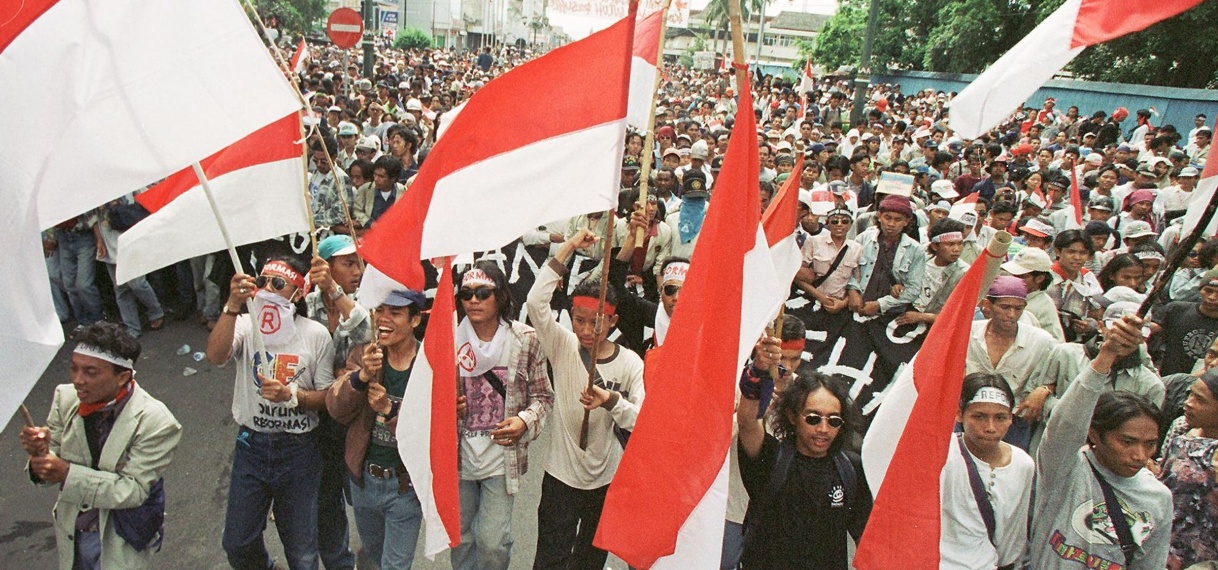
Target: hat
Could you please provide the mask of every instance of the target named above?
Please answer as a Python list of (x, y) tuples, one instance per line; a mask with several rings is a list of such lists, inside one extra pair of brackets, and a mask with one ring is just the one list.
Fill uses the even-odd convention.
[(638, 160), (633, 156), (625, 156), (622, 161), (621, 170), (626, 170), (630, 171), (639, 170), (640, 166)]
[(1094, 138), (1098, 135), (1094, 132), (1087, 132), (1082, 135), (1082, 138), (1085, 139), (1089, 137)]
[(680, 157), (681, 153), (679, 151), (676, 147), (670, 146), (663, 152), (662, 157), (673, 156)]
[(398, 85), (398, 89), (409, 89), (410, 85), (407, 81), (401, 81)]
[(416, 98), (410, 98), (406, 103), (404, 108), (408, 111), (422, 111), (422, 105), (420, 100)]
[(922, 142), (921, 146), (924, 148), (937, 148), (937, 143), (932, 139), (928, 138)]
[(950, 203), (944, 200), (940, 200), (938, 201), (929, 203), (925, 206), (924, 210), (928, 212), (934, 210), (946, 212), (950, 212), (951, 208)]
[(1155, 172), (1152, 164), (1148, 163), (1142, 163), (1136, 168), (1136, 173), (1140, 175), (1144, 175), (1153, 177), (1157, 177), (1157, 173)]
[(327, 110), (327, 112), (336, 112), (341, 113), (342, 109), (336, 105), (331, 105)]
[(1126, 239), (1157, 235), (1148, 222), (1139, 220), (1131, 220), (1124, 224), (1121, 230), (1122, 237)]
[(1202, 287), (1211, 286), (1218, 287), (1218, 267), (1210, 270), (1203, 274), (1199, 286)]
[(846, 182), (841, 180), (835, 180), (828, 183), (827, 187), (830, 192), (837, 195), (845, 194), (848, 190), (848, 186)]
[(1026, 300), (1028, 291), (1025, 283), (1021, 278), (1005, 275), (995, 278), (986, 296), (993, 298), (1013, 298)]
[(1153, 202), (1155, 199), (1155, 193), (1147, 189), (1140, 189), (1131, 193), (1125, 202), (1130, 205), (1148, 201)]
[(656, 137), (664, 137), (673, 138), (675, 134), (675, 130), (670, 126), (664, 126), (657, 129), (656, 133)]
[(683, 139), (687, 141), (692, 141), (691, 137), (686, 133), (680, 133), (676, 138), (676, 140), (680, 140)]
[(1012, 259), (1002, 264), (1000, 268), (1015, 276), (1021, 276), (1031, 272), (1046, 272), (1051, 271), (1052, 263), (1047, 253), (1042, 249), (1028, 247), (1023, 249), (1016, 253)]
[(1054, 232), (1053, 226), (1036, 218), (1031, 218), (1023, 226), (1019, 228), (1020, 232), (1026, 233), (1043, 238), (1049, 238), (1053, 236)]
[(1031, 144), (1026, 143), (1015, 146), (1010, 150), (1011, 154), (1015, 156), (1030, 155), (1032, 151)]
[(326, 238), (317, 244), (317, 248), (318, 256), (327, 261), (336, 256), (346, 255), (356, 253), (356, 247), (352, 238), (347, 235), (337, 234)]
[(949, 180), (941, 179), (931, 183), (931, 193), (949, 199), (958, 197), (960, 195), (955, 191), (954, 184)]
[(814, 143), (808, 148), (808, 153), (815, 155), (826, 150), (826, 145), (819, 143)]
[(690, 157), (693, 159), (699, 159), (703, 160), (707, 159), (709, 155), (709, 151), (707, 143), (703, 140), (699, 140), (692, 145), (690, 149)]
[(1098, 165), (1102, 164), (1104, 159), (1103, 155), (1098, 152), (1093, 152), (1086, 155), (1085, 161), (1089, 163), (1094, 165)]
[(382, 305), (393, 307), (402, 307), (413, 306), (422, 309), (426, 302), (426, 298), (423, 293), (409, 289), (396, 289), (389, 292)]
[(338, 136), (354, 136), (358, 134), (358, 130), (356, 126), (352, 123), (345, 121), (341, 121), (338, 126)]
[(1199, 172), (1197, 168), (1189, 166), (1182, 169), (1178, 175), (1178, 177), (1199, 177)]
[(705, 198), (710, 196), (706, 186), (706, 181), (705, 174), (697, 170), (687, 170), (682, 177), (682, 197), (699, 198)]
[(776, 148), (777, 152), (781, 152), (785, 151), (790, 152), (793, 148), (790, 142), (783, 140), (777, 144)]
[(778, 139), (782, 137), (782, 133), (779, 131), (773, 129), (766, 132), (766, 139)]
[(361, 79), (357, 82), (358, 88), (362, 91), (371, 91), (373, 87), (371, 80), (364, 78), (366, 79)]
[(903, 196), (889, 195), (882, 200), (878, 209), (879, 212), (892, 212), (902, 214), (912, 218), (913, 216), (913, 211), (908, 198)]
[(1117, 147), (1116, 152), (1123, 152), (1127, 153), (1132, 152), (1132, 148), (1129, 144), (1122, 143)]
[(381, 145), (379, 138), (375, 135), (370, 135), (360, 139), (360, 141), (355, 145), (355, 150), (366, 150), (375, 151), (379, 149)]
[(804, 205), (810, 209), (812, 208), (812, 195), (811, 190), (800, 188), (798, 194), (798, 199), (800, 203)]

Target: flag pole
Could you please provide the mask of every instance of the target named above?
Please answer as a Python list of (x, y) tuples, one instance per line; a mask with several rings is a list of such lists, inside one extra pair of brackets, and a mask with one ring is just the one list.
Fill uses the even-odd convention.
[[(210, 183), (199, 162), (192, 163), (192, 168), (199, 181), (220, 230), (232, 263), (236, 272), (242, 273), (242, 265), (215, 199)], [(255, 319), (255, 311), (252, 298), (246, 300), (246, 305), (251, 326), (251, 332), (256, 350), (258, 355), (257, 360), (261, 360), (266, 353), (263, 337)], [(270, 363), (262, 362), (259, 367), (260, 369)]]
[(304, 115), (303, 109), (299, 114), (301, 129), (304, 134), (302, 141), (302, 159), (303, 191), (305, 206), (305, 211), (309, 224), (309, 237), (312, 250), (316, 256), (317, 250), (317, 229), (313, 214), (312, 205), (312, 197), (308, 183), (309, 177), (308, 166), (309, 158), (309, 141), (310, 135), (303, 122)]
[(727, 4), (732, 38), (732, 58), (737, 81), (737, 89), (752, 89), (744, 59), (744, 46), (742, 13), (740, 3), (734, 0), (729, 0)]
[[(655, 160), (652, 148), (654, 143), (656, 96), (663, 79), (662, 73), (665, 36), (667, 25), (667, 11), (672, 0), (666, 0), (660, 9), (661, 17), (656, 61), (657, 69), (651, 97), (643, 148), (647, 154), (647, 159), (642, 162), (640, 173), (640, 187), (638, 201), (639, 208), (646, 212), (650, 181), (650, 176)], [(644, 248), (645, 228), (636, 229), (635, 249)]]
[[(596, 365), (601, 345), (601, 334), (604, 329), (605, 311), (609, 274), (609, 269), (614, 231), (614, 212), (611, 208), (605, 213), (606, 227), (602, 241), (602, 257), (599, 296), (595, 325), (596, 340), (594, 342), (592, 353), (589, 359), (587, 388), (590, 392), (593, 388), (596, 375)], [(580, 431), (579, 444), (581, 450), (586, 450), (590, 416), (590, 410), (585, 409)]]
[[(355, 228), (348, 203), (344, 193), (340, 188), (337, 193), (348, 229), (354, 242), (355, 239)], [(323, 139), (322, 146), (326, 160), (330, 167), (332, 174), (339, 171), (328, 150), (328, 147)], [(357, 246), (356, 251), (356, 260), (361, 272), (365, 271), (365, 262)], [(338, 186), (338, 178), (336, 173), (335, 176), (336, 186)]]
[(1215, 191), (1202, 213), (1196, 225), (1187, 237), (1181, 241), (1168, 261), (1165, 269), (1161, 271), (1152, 288), (1138, 310), (1137, 315), (1141, 318), (1145, 318), (1162, 290), (1170, 281), (1174, 273), (1182, 264), (1208, 228), (1218, 208), (1218, 191)]

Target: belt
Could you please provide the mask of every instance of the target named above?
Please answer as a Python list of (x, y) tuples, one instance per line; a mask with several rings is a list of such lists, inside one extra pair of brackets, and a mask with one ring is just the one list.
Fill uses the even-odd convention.
[(405, 467), (400, 464), (394, 467), (387, 467), (372, 463), (367, 463), (365, 471), (371, 476), (378, 479), (388, 480), (406, 473)]

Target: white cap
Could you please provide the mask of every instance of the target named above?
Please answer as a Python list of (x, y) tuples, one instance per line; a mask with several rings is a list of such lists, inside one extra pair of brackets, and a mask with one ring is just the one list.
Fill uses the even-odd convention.
[(1052, 267), (1052, 262), (1047, 253), (1042, 249), (1028, 247), (1023, 249), (1016, 253), (1012, 259), (1002, 264), (1001, 268), (1014, 276), (1021, 276), (1031, 272), (1050, 272)]
[(931, 193), (936, 194), (941, 197), (950, 199), (958, 197), (959, 195), (955, 190), (953, 182), (949, 180), (941, 179), (931, 183)]
[(422, 105), (420, 100), (416, 98), (411, 98), (406, 102), (405, 107), (407, 111), (422, 111)]
[(709, 154), (708, 144), (703, 140), (699, 140), (690, 147), (690, 158), (706, 160)]

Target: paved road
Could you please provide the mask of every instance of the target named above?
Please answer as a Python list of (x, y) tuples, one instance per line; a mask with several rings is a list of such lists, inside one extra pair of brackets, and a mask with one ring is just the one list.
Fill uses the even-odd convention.
[[(164, 330), (145, 334), (137, 379), (150, 393), (167, 404), (184, 428), (182, 440), (166, 476), (167, 504), (166, 541), (156, 560), (157, 568), (228, 569), (220, 544), (236, 427), (230, 412), (233, 377), (232, 367), (217, 368), (175, 353), (185, 343), (195, 352), (204, 349), (207, 330), (193, 322), (167, 322)], [(0, 557), (5, 568), (27, 570), (50, 570), (56, 567), (56, 555), (50, 513), (55, 497), (55, 489), (34, 487), (23, 470), (26, 457), (16, 438), (22, 421), (18, 415), (5, 428), (0, 439), (0, 517)], [(511, 569), (531, 568), (536, 542), (536, 509), (539, 498), (546, 433), (532, 447), (531, 466), (516, 502), (513, 525), (515, 539)], [(69, 343), (59, 354), (27, 398), (25, 403), (39, 422), (46, 417), (55, 385), (68, 382)], [(441, 553), (433, 563), (418, 555), (414, 569), (450, 569), (447, 553)], [(266, 533), (268, 548), (281, 558), (282, 551), (272, 524)], [(626, 569), (626, 565), (612, 558), (607, 568)], [(353, 522), (350, 529), (353, 545), (359, 545)], [(183, 375), (187, 366), (198, 371), (190, 376)]]

